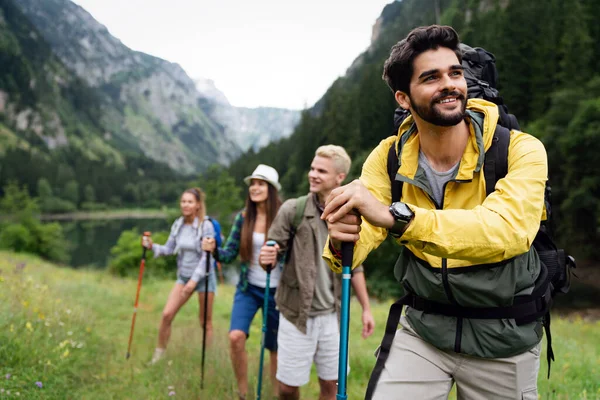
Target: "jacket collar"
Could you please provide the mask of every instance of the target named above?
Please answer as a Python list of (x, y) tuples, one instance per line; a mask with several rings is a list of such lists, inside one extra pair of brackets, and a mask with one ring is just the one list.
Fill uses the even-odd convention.
[[(480, 171), (484, 163), (485, 151), (491, 144), (498, 117), (498, 110), (495, 104), (479, 99), (470, 99), (467, 104), (466, 116), (470, 132), (470, 137), (460, 162), (459, 168), (454, 179), (459, 180), (472, 180), (474, 173)], [(411, 115), (402, 123), (398, 134), (399, 138), (397, 152), (400, 156), (398, 174), (413, 180), (417, 174), (419, 168), (418, 161), (420, 147), (419, 134)]]
[(318, 200), (317, 195), (313, 193), (309, 193), (305, 208), (304, 215), (306, 217), (314, 218), (314, 217), (318, 218), (320, 217), (320, 213), (317, 207), (317, 204)]

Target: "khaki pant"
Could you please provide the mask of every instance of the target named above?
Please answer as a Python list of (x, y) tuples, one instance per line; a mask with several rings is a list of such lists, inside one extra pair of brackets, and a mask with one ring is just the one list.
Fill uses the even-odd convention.
[(403, 316), (401, 322), (403, 329), (397, 331), (386, 363), (374, 393), (373, 400), (393, 400), (397, 399), (426, 400), (446, 399), (454, 383), (456, 383), (458, 400), (491, 400), (500, 399), (537, 400), (537, 379), (540, 363), (540, 344), (526, 352), (509, 358), (486, 359), (450, 352), (441, 351), (423, 340), (414, 333)]

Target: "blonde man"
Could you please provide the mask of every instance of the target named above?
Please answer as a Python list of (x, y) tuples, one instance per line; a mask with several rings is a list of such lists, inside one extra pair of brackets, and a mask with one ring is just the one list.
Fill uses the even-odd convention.
[[(262, 266), (275, 264), (279, 259), (285, 261), (276, 296), (276, 300), (280, 313), (277, 374), (279, 385), (280, 400), (299, 399), (300, 393), (299, 388), (309, 382), (311, 365), (315, 363), (319, 379), (321, 400), (335, 399), (338, 367), (339, 333), (338, 317), (340, 309), (341, 287), (340, 276), (332, 273), (320, 255), (328, 235), (326, 223), (320, 219), (325, 201), (333, 189), (339, 187), (349, 172), (351, 159), (341, 146), (327, 145), (317, 149), (308, 174), (310, 191), (308, 195), (286, 201), (282, 206), (268, 232), (268, 239), (276, 241), (275, 247), (262, 246), (259, 261)], [(372, 334), (374, 326), (362, 267), (354, 270), (352, 284), (362, 308), (363, 339)]]

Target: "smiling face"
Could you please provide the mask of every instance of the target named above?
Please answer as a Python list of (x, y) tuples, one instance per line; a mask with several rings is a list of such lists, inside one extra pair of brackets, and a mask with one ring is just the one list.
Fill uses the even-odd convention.
[(195, 217), (200, 209), (200, 204), (192, 193), (184, 192), (181, 197), (180, 202), (180, 208), (181, 212), (184, 217)]
[(330, 158), (319, 156), (315, 156), (312, 162), (308, 176), (310, 188), (310, 192), (322, 195), (327, 195), (335, 188), (339, 186), (343, 181), (345, 177), (345, 173), (340, 173), (335, 167), (334, 161)]
[(265, 202), (268, 198), (268, 192), (269, 190), (267, 182), (259, 179), (252, 179), (250, 183), (249, 190), (249, 195), (252, 202), (258, 203)]
[(396, 99), (403, 108), (410, 110), (414, 117), (436, 126), (455, 126), (465, 118), (467, 86), (462, 67), (454, 51), (445, 47), (439, 47), (438, 49), (425, 51), (417, 56), (413, 62), (413, 73), (410, 83), (410, 93), (396, 92)]

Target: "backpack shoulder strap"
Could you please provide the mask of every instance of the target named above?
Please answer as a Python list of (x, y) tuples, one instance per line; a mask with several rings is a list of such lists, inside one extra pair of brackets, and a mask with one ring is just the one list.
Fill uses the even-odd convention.
[(292, 221), (291, 232), (290, 236), (288, 240), (288, 247), (287, 252), (284, 259), (286, 264), (290, 257), (293, 245), (293, 241), (298, 227), (302, 221), (307, 202), (309, 195), (305, 195), (297, 198), (296, 201), (296, 210)]
[(222, 243), (221, 232), (221, 228), (220, 224), (217, 220), (210, 216), (208, 216), (208, 218), (212, 224), (215, 232), (215, 239), (217, 243), (217, 246), (220, 246)]
[(400, 201), (402, 192), (403, 182), (395, 180), (399, 166), (399, 161), (397, 151), (397, 141), (394, 141), (390, 147), (388, 153), (387, 166), (387, 170), (391, 185), (392, 199), (392, 203)]
[(493, 139), (492, 144), (485, 154), (485, 158), (483, 170), (486, 186), (486, 196), (488, 196), (494, 192), (497, 181), (505, 177), (508, 171), (508, 150), (510, 142), (510, 130), (497, 123)]
[(294, 235), (297, 229), (297, 228), (300, 224), (304, 215), (304, 213), (308, 197), (308, 195), (304, 195), (297, 198), (295, 215), (292, 223), (293, 229)]

